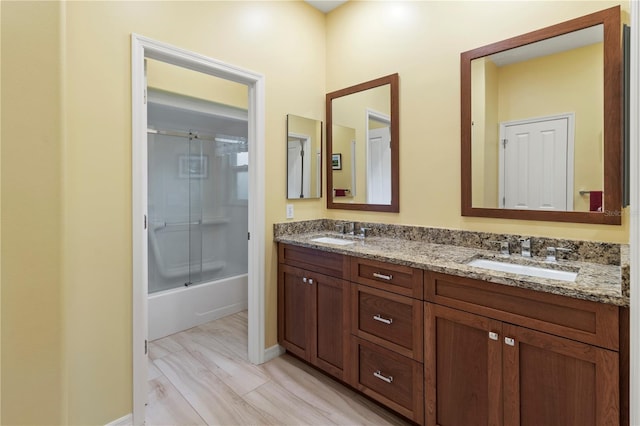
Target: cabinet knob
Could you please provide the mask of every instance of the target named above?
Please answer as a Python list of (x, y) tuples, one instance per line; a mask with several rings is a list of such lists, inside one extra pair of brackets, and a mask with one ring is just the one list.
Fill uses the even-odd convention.
[(489, 338), (492, 340), (497, 341), (499, 338), (498, 333), (494, 332), (489, 332)]
[(505, 344), (509, 345), (510, 346), (515, 346), (515, 340), (513, 338), (505, 337)]
[(308, 284), (311, 285), (313, 284), (313, 279), (309, 278), (311, 279), (308, 279)]
[(303, 277), (303, 282), (306, 283), (307, 283), (307, 278), (305, 277)]
[(378, 370), (373, 373), (374, 376), (379, 379), (386, 382), (387, 383), (392, 383), (393, 381), (393, 376), (385, 376), (380, 372), (382, 371)]

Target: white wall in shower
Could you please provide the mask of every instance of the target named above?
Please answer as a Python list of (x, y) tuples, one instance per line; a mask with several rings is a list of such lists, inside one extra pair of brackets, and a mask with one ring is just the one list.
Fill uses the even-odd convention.
[(247, 241), (248, 223), (246, 177), (247, 144), (247, 121), (237, 109), (169, 94), (150, 91), (150, 101), (148, 105), (148, 121), (151, 131), (148, 136), (149, 288), (149, 339), (158, 338), (246, 308), (248, 253)]

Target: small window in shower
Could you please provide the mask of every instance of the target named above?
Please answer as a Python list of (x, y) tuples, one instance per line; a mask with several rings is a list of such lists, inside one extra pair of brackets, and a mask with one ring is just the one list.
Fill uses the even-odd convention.
[(245, 152), (239, 152), (232, 156), (232, 165), (234, 172), (234, 181), (233, 186), (235, 190), (233, 196), (235, 202), (247, 202), (248, 198), (248, 152), (244, 151)]

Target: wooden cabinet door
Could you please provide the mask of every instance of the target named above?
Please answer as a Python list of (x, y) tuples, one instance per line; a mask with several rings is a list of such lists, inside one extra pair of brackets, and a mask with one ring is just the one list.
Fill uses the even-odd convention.
[(350, 331), (349, 322), (349, 282), (340, 279), (320, 274), (308, 273), (306, 279), (311, 280), (312, 296), (311, 306), (313, 310), (314, 329), (311, 353), (311, 362), (331, 374), (342, 380), (346, 379), (343, 374), (348, 361), (347, 352)]
[(504, 379), (504, 416), (505, 426), (573, 425), (588, 426), (618, 425), (620, 418), (618, 376), (618, 353), (567, 339), (504, 323), (504, 338), (512, 340), (503, 340)]
[(301, 358), (310, 361), (311, 357), (311, 347), (313, 328), (312, 285), (309, 285), (305, 270), (282, 264), (279, 264), (278, 295), (278, 339), (280, 344), (292, 353)]
[(502, 425), (502, 323), (485, 317), (425, 302), (425, 359), (426, 399), (425, 424), (443, 426)]

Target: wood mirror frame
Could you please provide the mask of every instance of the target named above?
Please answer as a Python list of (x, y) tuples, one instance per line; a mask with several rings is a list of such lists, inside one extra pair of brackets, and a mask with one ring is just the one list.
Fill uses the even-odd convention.
[[(608, 9), (475, 49), (461, 53), (461, 198), (462, 216), (503, 218), (529, 220), (603, 224), (620, 225), (622, 211), (621, 148), (622, 124), (621, 120), (622, 96), (621, 78), (622, 67), (620, 6)], [(603, 57), (604, 61), (604, 108), (603, 113), (604, 133), (604, 187), (603, 200), (604, 212), (523, 210), (511, 209), (472, 207), (472, 166), (471, 143), (472, 139), (471, 76), (471, 60), (483, 57), (603, 23), (604, 29)]]
[[(365, 211), (394, 212), (399, 212), (399, 91), (398, 86), (400, 77), (396, 73), (326, 94), (326, 166), (327, 178), (326, 189), (328, 209), (360, 210)], [(391, 162), (391, 204), (344, 203), (336, 203), (333, 199), (332, 140), (332, 132), (333, 121), (332, 112), (332, 100), (378, 87), (389, 84), (390, 90), (390, 104)]]

